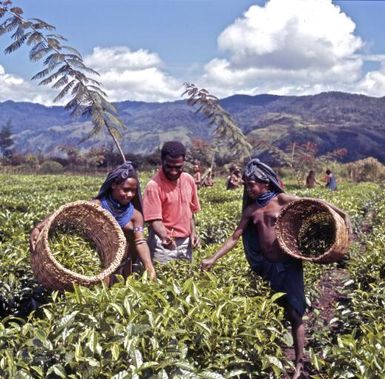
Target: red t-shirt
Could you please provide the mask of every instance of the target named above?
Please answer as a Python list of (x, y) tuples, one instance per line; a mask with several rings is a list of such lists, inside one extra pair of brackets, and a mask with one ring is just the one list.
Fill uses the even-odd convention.
[(191, 221), (194, 213), (200, 210), (199, 200), (197, 194), (197, 188), (192, 176), (184, 172), (180, 176), (177, 181), (171, 181), (167, 179), (161, 169), (150, 181), (145, 188), (143, 202), (143, 212), (145, 221), (160, 220), (162, 221), (168, 232), (169, 237), (186, 237), (190, 236), (192, 231), (191, 226)]

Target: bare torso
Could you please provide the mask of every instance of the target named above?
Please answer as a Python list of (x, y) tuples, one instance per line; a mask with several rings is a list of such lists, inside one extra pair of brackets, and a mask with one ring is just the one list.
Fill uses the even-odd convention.
[(281, 261), (286, 255), (279, 246), (275, 231), (275, 225), (279, 214), (282, 208), (297, 198), (295, 196), (281, 193), (270, 201), (265, 207), (261, 207), (256, 204), (250, 205), (246, 211), (249, 218), (249, 222), (252, 222), (255, 226), (258, 236), (260, 251), (269, 261)]

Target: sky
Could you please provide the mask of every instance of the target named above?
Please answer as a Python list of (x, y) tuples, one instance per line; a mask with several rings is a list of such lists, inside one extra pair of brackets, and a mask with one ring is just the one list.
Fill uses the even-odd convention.
[[(56, 33), (66, 37), (68, 45), (80, 51), (86, 64), (100, 73), (99, 79), (110, 101), (129, 100), (155, 102), (180, 100), (184, 82), (193, 83), (220, 98), (238, 94), (310, 95), (328, 91), (341, 91), (379, 97), (385, 96), (385, 35), (382, 31), (385, 19), (385, 1), (333, 0), (102, 0), (13, 0), (13, 5), (23, 8), (25, 18), (40, 18), (56, 27)], [(29, 79), (43, 68), (42, 62), (29, 62), (27, 47), (6, 56), (3, 51), (12, 41), (9, 34), (0, 36), (0, 100), (28, 101), (51, 105), (58, 92)]]

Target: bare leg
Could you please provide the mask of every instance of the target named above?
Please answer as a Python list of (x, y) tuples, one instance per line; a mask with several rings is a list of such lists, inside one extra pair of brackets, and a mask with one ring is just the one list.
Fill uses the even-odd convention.
[(303, 322), (302, 317), (296, 312), (297, 311), (288, 305), (286, 309), (288, 319), (291, 325), (293, 341), (294, 345), (295, 357), (295, 372), (292, 379), (297, 379), (302, 377), (303, 369), (304, 348), (305, 340), (305, 331)]

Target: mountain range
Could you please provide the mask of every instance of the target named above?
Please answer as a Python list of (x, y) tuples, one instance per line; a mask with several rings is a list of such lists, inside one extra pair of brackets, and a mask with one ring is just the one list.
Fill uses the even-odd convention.
[[(352, 161), (372, 156), (385, 163), (385, 97), (377, 98), (361, 95), (338, 92), (327, 92), (316, 95), (299, 96), (255, 95), (257, 96), (237, 95), (219, 100), (221, 105), (233, 118), (251, 140), (263, 140), (271, 143), (284, 150), (293, 142), (301, 143), (314, 142), (320, 155), (341, 148), (348, 149), (344, 161)], [(108, 134), (101, 134), (80, 144), (78, 143), (91, 131), (92, 125), (89, 120), (73, 117), (61, 106), (48, 107), (38, 104), (22, 102), (7, 101), (0, 103), (0, 129), (8, 123), (11, 127), (12, 135), (16, 151), (57, 155), (61, 145), (74, 146), (84, 150), (94, 146), (111, 145), (112, 141)], [(193, 108), (187, 105), (185, 100), (171, 102), (157, 103), (126, 101), (114, 103), (120, 116), (127, 126), (121, 142), (124, 152), (145, 154), (153, 152), (166, 140), (175, 139), (188, 143), (195, 138), (210, 140), (212, 127), (209, 126), (207, 120)]]

